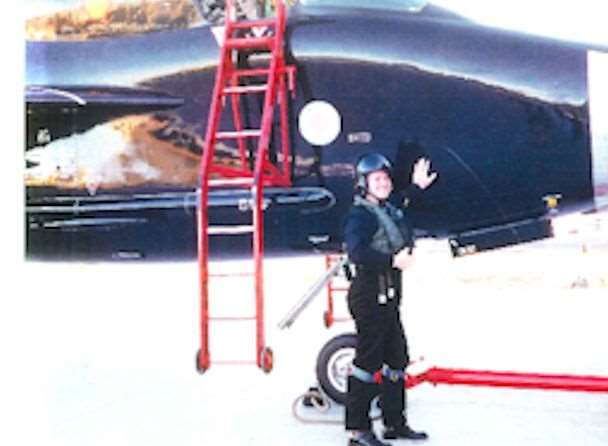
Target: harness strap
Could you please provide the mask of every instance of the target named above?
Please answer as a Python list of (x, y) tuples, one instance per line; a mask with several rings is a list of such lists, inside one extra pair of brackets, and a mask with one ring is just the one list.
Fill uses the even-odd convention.
[(405, 373), (403, 370), (399, 370), (393, 369), (389, 367), (385, 364), (382, 369), (382, 375), (388, 379), (392, 382), (396, 382), (401, 379), (405, 379)]
[(375, 382), (373, 374), (353, 364), (352, 364), (349, 371), (349, 375), (350, 375), (362, 382), (367, 383), (373, 383)]
[(392, 254), (403, 248), (406, 244), (405, 238), (394, 219), (399, 219), (403, 218), (403, 213), (388, 202), (382, 207), (359, 196), (354, 196), (354, 205), (364, 207), (375, 215), (378, 221), (379, 228), (373, 239), (372, 244), (375, 249), (386, 254)]

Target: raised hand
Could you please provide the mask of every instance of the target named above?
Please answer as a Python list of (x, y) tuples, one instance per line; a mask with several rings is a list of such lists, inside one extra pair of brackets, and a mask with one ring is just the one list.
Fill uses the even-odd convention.
[(434, 182), (438, 175), (436, 172), (430, 172), (430, 160), (423, 158), (417, 160), (414, 166), (412, 174), (412, 183), (415, 184), (422, 189), (426, 189), (428, 187)]

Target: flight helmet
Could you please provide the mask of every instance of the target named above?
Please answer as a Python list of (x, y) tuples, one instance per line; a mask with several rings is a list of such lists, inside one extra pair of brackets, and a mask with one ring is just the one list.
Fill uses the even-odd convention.
[(367, 177), (370, 173), (383, 170), (387, 172), (390, 176), (392, 173), (392, 166), (388, 159), (381, 154), (377, 153), (369, 153), (360, 157), (355, 166), (355, 189), (361, 193), (365, 193), (367, 190)]

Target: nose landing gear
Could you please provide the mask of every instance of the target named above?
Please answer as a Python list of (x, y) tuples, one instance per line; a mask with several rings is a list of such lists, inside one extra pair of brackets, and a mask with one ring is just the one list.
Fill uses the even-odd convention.
[(351, 333), (339, 335), (331, 339), (323, 346), (318, 355), (316, 366), (316, 375), (320, 386), (325, 393), (338, 404), (344, 404), (346, 399), (347, 389), (347, 379), (352, 362), (355, 356), (356, 340), (356, 335)]

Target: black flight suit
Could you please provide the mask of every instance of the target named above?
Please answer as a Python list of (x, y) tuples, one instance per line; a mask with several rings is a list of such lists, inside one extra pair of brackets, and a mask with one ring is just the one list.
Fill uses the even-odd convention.
[[(407, 343), (400, 317), (401, 285), (401, 271), (392, 267), (393, 254), (382, 253), (372, 246), (374, 237), (377, 237), (381, 223), (376, 214), (364, 206), (354, 205), (347, 216), (344, 227), (346, 249), (350, 260), (355, 266), (355, 274), (348, 293), (348, 305), (355, 322), (357, 333), (356, 355), (353, 364), (353, 370), (348, 378), (348, 387), (345, 426), (347, 430), (367, 431), (371, 429), (371, 421), (368, 415), (372, 399), (381, 392), (383, 419), (385, 426), (401, 426), (405, 424), (405, 394), (403, 372), (409, 361)], [(389, 214), (401, 232), (406, 246), (413, 247), (413, 234), (404, 209), (399, 206), (394, 206)], [(381, 387), (370, 381), (369, 376), (388, 366), (389, 373), (383, 375)], [(382, 210), (387, 208), (381, 203)]]

